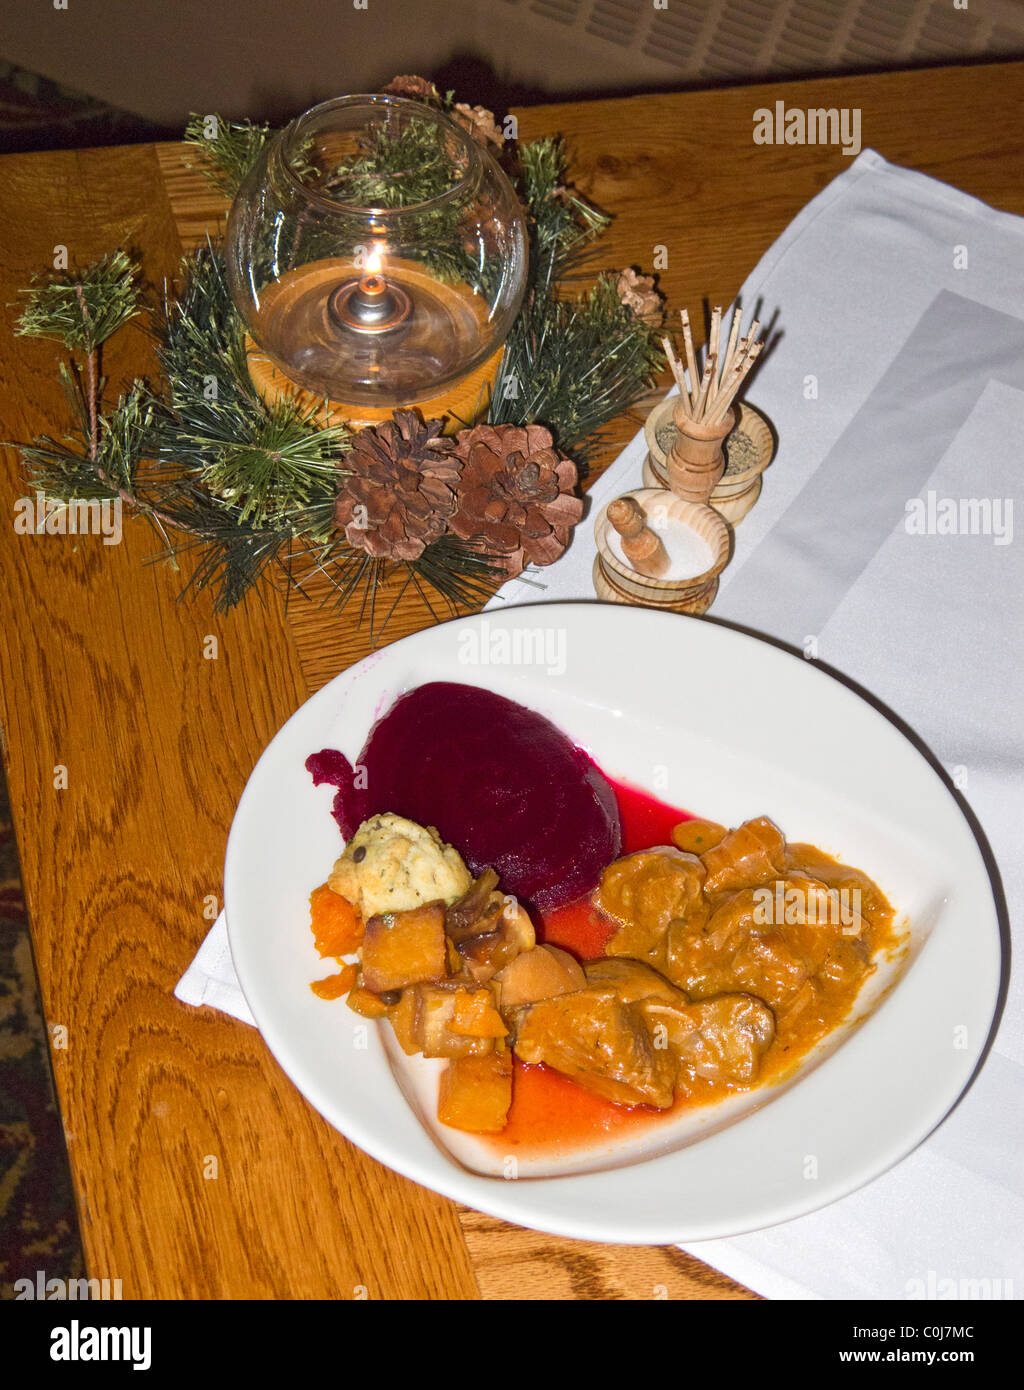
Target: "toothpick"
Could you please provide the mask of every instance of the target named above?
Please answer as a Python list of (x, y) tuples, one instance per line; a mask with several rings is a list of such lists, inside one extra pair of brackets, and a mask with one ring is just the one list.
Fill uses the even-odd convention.
[(694, 408), (694, 419), (699, 421), (703, 418), (710, 382), (714, 371), (717, 365), (717, 360), (713, 355), (708, 357), (701, 382), (700, 392)]
[(722, 368), (721, 381), (724, 384), (732, 367), (743, 312), (737, 307), (734, 312), (726, 353)]
[(697, 372), (695, 355), (688, 311), (684, 308), (681, 313), (685, 352), (688, 371), (690, 376), (692, 399), (694, 406), (697, 398), (699, 380)]
[(676, 355), (671, 340), (665, 335), (662, 339), (662, 345), (677, 385), (679, 389), (679, 403), (685, 415), (692, 420), (691, 404), (685, 378), (685, 373), (682, 365)]
[[(711, 325), (708, 348), (708, 356), (715, 358), (716, 364), (720, 363), (719, 349), (721, 320), (721, 306), (714, 306), (712, 313)], [(717, 372), (710, 387), (709, 399), (713, 398), (714, 393), (717, 387)]]
[(764, 347), (763, 340), (750, 345), (744, 361), (738, 365), (734, 372), (736, 379), (726, 392), (721, 395), (715, 405), (712, 419), (707, 423), (720, 423), (729, 409), (739, 389)]
[(722, 388), (719, 392), (716, 400), (720, 400), (724, 395), (728, 393), (739, 380), (743, 365), (750, 347), (750, 337), (743, 337), (739, 342), (734, 354), (732, 363), (728, 375), (723, 375)]

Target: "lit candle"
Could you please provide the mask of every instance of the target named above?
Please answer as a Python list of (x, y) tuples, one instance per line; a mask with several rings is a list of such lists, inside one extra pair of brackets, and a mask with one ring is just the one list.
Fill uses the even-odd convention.
[(384, 275), (382, 251), (376, 249), (367, 257), (364, 268), (366, 272), (361, 278), (348, 281), (334, 292), (330, 301), (330, 311), (335, 320), (345, 329), (364, 334), (379, 334), (393, 330), (406, 322), (412, 313), (412, 300), (407, 292)]

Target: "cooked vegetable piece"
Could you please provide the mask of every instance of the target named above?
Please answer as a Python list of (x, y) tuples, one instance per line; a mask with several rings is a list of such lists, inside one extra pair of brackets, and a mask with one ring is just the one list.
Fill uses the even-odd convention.
[(388, 1016), (399, 1044), (407, 1055), (413, 1055), (421, 1050), (418, 1034), (419, 998), (416, 988), (410, 988), (403, 991), (398, 1002), (389, 1012)]
[(581, 966), (569, 953), (555, 946), (542, 944), (520, 954), (493, 979), (500, 986), (499, 1005), (503, 1010), (568, 993), (586, 986), (587, 979)]
[(674, 845), (681, 850), (698, 856), (702, 855), (709, 849), (721, 842), (728, 832), (725, 826), (707, 820), (694, 819), (680, 823), (672, 829), (671, 837)]
[(311, 989), (320, 999), (333, 1000), (349, 993), (356, 981), (358, 973), (357, 967), (352, 963), (343, 967), (339, 973), (311, 983)]
[(589, 986), (583, 990), (538, 1002), (528, 1009), (517, 1030), (516, 1053), (526, 1063), (544, 1062), (604, 1098), (625, 1105), (645, 1104), (666, 1109), (673, 1101), (676, 1063), (667, 1048), (657, 1049), (640, 1005), (622, 1003), (613, 987)]
[(486, 912), (460, 937), (456, 948), (468, 974), (479, 983), (484, 983), (514, 960), (521, 952), (531, 950), (536, 942), (535, 932), (528, 914), (515, 900), (507, 901), (501, 893), (493, 892)]
[(393, 1005), (387, 1001), (387, 996), (383, 997), (370, 991), (363, 986), (358, 984), (349, 993), (347, 1001), (349, 1007), (362, 1017), (375, 1020), (387, 1017)]
[(445, 914), (445, 929), (450, 938), (456, 942), (472, 934), (475, 924), (484, 916), (491, 905), (492, 895), (499, 884), (498, 876), (492, 868), (486, 868), (463, 896), (447, 907)]
[(354, 952), (362, 942), (364, 930), (363, 924), (356, 910), (348, 900), (336, 893), (325, 883), (314, 890), (310, 896), (311, 925), (315, 938), (316, 948), (322, 957), (340, 957)]
[(447, 972), (447, 961), (443, 903), (432, 903), (411, 910), (374, 916), (367, 922), (362, 954), (362, 968), (366, 987), (375, 992), (404, 988), (411, 984), (443, 979)]
[(478, 1133), (497, 1133), (505, 1127), (512, 1100), (512, 1055), (506, 1048), (483, 1056), (466, 1056), (452, 1061), (442, 1076), (439, 1091), (438, 1118), (441, 1123), (464, 1131)]
[(507, 1035), (508, 1030), (494, 1005), (494, 996), (488, 988), (472, 990), (461, 989), (456, 992), (454, 1009), (450, 1025), (452, 1033), (474, 1038), (501, 1038)]
[(453, 1027), (459, 996), (466, 991), (444, 984), (422, 984), (404, 993), (415, 996), (417, 1003), (412, 1032), (419, 1051), (426, 1057), (456, 1058), (474, 1054), (481, 1054), (491, 1051), (494, 1045), (493, 1036), (471, 1036), (456, 1031)]

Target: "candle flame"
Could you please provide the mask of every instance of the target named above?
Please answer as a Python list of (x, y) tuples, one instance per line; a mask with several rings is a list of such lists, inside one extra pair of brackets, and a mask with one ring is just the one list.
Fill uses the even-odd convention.
[(383, 255), (379, 249), (374, 249), (366, 258), (364, 265), (365, 270), (368, 275), (375, 275), (381, 271), (383, 262)]

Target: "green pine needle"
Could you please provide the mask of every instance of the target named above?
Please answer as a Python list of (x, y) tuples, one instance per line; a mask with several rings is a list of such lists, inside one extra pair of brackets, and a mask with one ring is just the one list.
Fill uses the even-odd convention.
[(489, 423), (542, 423), (552, 429), (560, 447), (584, 465), (604, 426), (624, 411), (655, 382), (665, 363), (657, 330), (642, 322), (618, 297), (615, 275), (603, 275), (589, 292), (571, 303), (538, 296), (526, 305), (507, 339), (489, 410)]
[(459, 179), (461, 172), (446, 146), (439, 127), (431, 120), (416, 119), (411, 113), (396, 128), (383, 121), (372, 134), (370, 147), (365, 154), (340, 165), (324, 179), (324, 189), (340, 200), (354, 207), (402, 208), (429, 201), (446, 193)]
[(568, 185), (567, 155), (563, 137), (547, 137), (519, 145), (519, 158), (522, 170), (522, 190), (531, 218), (532, 246), (532, 285), (536, 293), (548, 293), (558, 278), (564, 275), (570, 266), (578, 262), (586, 244), (607, 228), (611, 219), (592, 205)]
[(335, 497), (339, 465), (352, 430), (344, 424), (323, 428), (316, 418), (316, 407), (304, 408), (288, 401), (269, 406), (254, 389), (245, 361), (244, 327), (230, 299), (220, 255), (208, 244), (185, 261), (183, 294), (167, 316), (158, 352), (168, 385), (168, 400), (153, 416), (153, 449), (165, 472), (183, 469), (209, 492), (213, 505), (228, 504), (242, 525), (260, 528), (273, 524), (292, 530), (294, 516)]
[(247, 122), (230, 122), (216, 115), (200, 115), (193, 113), (190, 117), (182, 140), (201, 155), (199, 170), (214, 187), (228, 198), (232, 199), (270, 136), (270, 125)]
[(123, 251), (118, 251), (101, 258), (83, 271), (34, 276), (30, 289), (23, 291), (28, 297), (28, 302), (17, 322), (16, 333), (23, 336), (49, 338), (62, 342), (69, 351), (93, 352), (139, 311), (138, 269)]
[(137, 380), (130, 391), (121, 397), (113, 411), (101, 419), (96, 465), (111, 487), (125, 493), (135, 495), (138, 470), (151, 430), (154, 405), (143, 383)]

